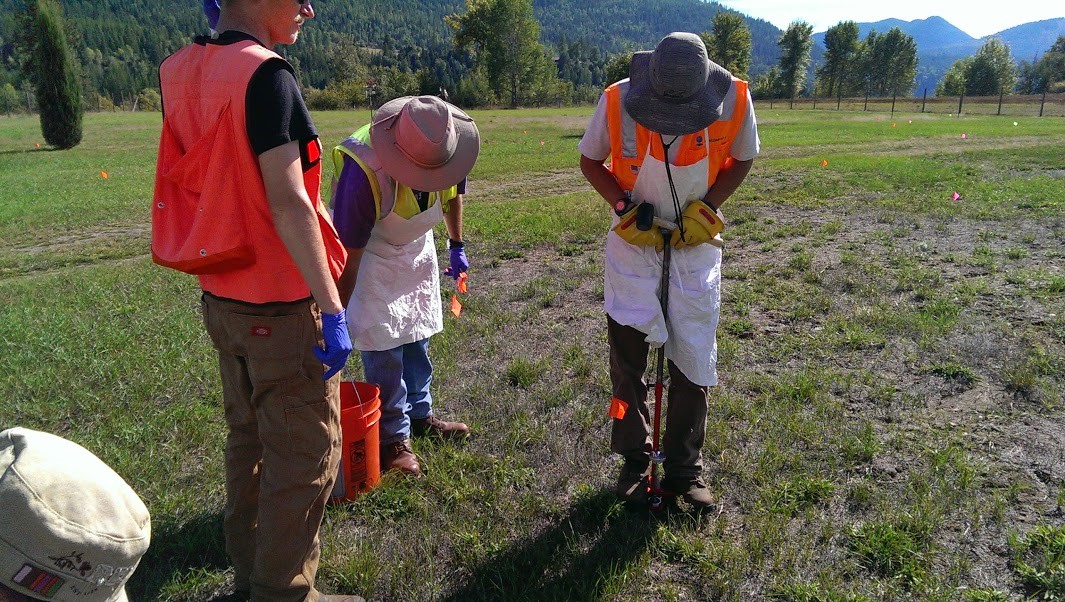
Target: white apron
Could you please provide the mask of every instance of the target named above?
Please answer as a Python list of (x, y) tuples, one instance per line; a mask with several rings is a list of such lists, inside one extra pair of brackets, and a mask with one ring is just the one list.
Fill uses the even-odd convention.
[(442, 202), (438, 202), (407, 220), (391, 210), (375, 225), (361, 259), (356, 285), (347, 309), (347, 319), (354, 347), (361, 351), (382, 351), (427, 338), (443, 329), (438, 262), (432, 228), (443, 220)]
[[(654, 248), (631, 245), (610, 229), (606, 242), (605, 286), (605, 310), (619, 324), (630, 326), (646, 334), (646, 341), (654, 348), (664, 346), (666, 355), (690, 381), (701, 386), (717, 385), (716, 361), (717, 357), (716, 332), (720, 306), (721, 249), (708, 243), (672, 251), (669, 281), (668, 324), (661, 311), (659, 292), (663, 254)], [(676, 219), (665, 164), (652, 156), (648, 148), (632, 192), (632, 200), (649, 202), (656, 206), (656, 215), (673, 223)], [(695, 164), (681, 167), (669, 165), (682, 210), (689, 200), (701, 199), (707, 191), (707, 158)], [(620, 219), (613, 217), (612, 228)]]

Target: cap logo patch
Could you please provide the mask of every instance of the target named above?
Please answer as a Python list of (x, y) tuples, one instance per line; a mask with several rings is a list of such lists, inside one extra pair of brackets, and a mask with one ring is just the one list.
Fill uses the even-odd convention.
[(84, 560), (80, 552), (72, 552), (66, 556), (60, 557), (49, 556), (49, 559), (53, 560), (55, 566), (63, 571), (72, 572), (77, 571), (83, 577), (92, 570), (92, 565)]
[(12, 582), (38, 595), (49, 598), (55, 595), (63, 586), (65, 581), (56, 575), (47, 572), (31, 565), (26, 564), (11, 578)]
[(272, 331), (270, 327), (264, 326), (252, 326), (251, 331), (251, 336), (262, 337), (267, 337), (271, 336)]

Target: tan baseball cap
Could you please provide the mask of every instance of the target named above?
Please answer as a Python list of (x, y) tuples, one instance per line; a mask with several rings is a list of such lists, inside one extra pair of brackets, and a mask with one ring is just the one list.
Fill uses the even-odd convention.
[(55, 435), (23, 428), (11, 428), (0, 433), (0, 584), (35, 599), (63, 602), (126, 601), (125, 583), (136, 568), (150, 541), (150, 515), (142, 500), (122, 478), (96, 456), (81, 446)]

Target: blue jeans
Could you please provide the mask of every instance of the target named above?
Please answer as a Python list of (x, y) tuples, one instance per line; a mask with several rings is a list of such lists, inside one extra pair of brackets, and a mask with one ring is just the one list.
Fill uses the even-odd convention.
[(432, 397), (430, 393), (430, 386), (432, 379), (432, 365), (428, 356), (428, 338), (384, 351), (361, 351), (366, 381), (380, 387), (381, 410), (380, 427), (380, 441), (382, 445), (409, 438), (411, 433), (411, 420), (427, 418), (432, 415)]

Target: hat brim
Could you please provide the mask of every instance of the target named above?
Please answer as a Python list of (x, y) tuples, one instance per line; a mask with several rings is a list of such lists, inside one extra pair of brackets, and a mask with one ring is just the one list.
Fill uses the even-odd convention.
[(412, 163), (396, 145), (396, 129), (391, 125), (397, 122), (395, 118), (406, 103), (414, 97), (408, 96), (391, 100), (383, 105), (375, 112), (370, 130), (371, 145), (380, 160), (386, 173), (400, 183), (412, 189), (427, 192), (441, 191), (457, 184), (467, 177), (477, 160), (480, 144), (478, 130), (472, 118), (462, 110), (448, 103), (457, 136), (456, 149), (450, 160), (435, 169), (427, 169)]
[(702, 130), (720, 118), (724, 98), (732, 84), (732, 74), (710, 60), (708, 82), (695, 94), (679, 102), (661, 97), (654, 92), (650, 79), (650, 62), (652, 51), (634, 53), (630, 63), (630, 85), (624, 100), (625, 109), (637, 123), (655, 132), (666, 135), (686, 135)]

